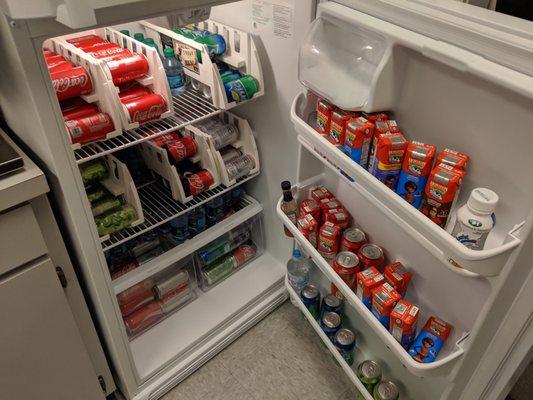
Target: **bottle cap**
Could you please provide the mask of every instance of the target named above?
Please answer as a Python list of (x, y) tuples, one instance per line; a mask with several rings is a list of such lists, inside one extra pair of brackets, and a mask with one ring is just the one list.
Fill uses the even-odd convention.
[(175, 53), (174, 55), (174, 50), (172, 48), (168, 47), (164, 49), (164, 55), (167, 57), (174, 57)]
[(291, 185), (289, 181), (283, 181), (282, 180), (281, 185), (282, 190), (287, 191), (285, 190), (289, 190), (291, 189)]
[(145, 38), (144, 41), (145, 44), (150, 45), (148, 44), (153, 44), (155, 43), (154, 39), (150, 38)]
[(301, 257), (301, 253), (299, 249), (294, 249), (292, 254), (293, 258), (299, 258)]
[(144, 34), (142, 33), (135, 33), (134, 35), (134, 39), (142, 42), (144, 41)]
[(499, 199), (498, 195), (493, 191), (489, 189), (485, 188), (477, 188), (473, 189), (467, 202), (468, 207), (472, 209), (481, 213), (491, 214), (495, 209)]
[(128, 36), (130, 36), (130, 34), (129, 30), (121, 30), (120, 32), (125, 35)]

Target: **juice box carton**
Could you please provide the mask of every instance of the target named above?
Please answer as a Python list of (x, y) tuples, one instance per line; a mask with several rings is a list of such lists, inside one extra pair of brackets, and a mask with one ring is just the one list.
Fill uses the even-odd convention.
[(327, 198), (334, 198), (333, 194), (329, 192), (327, 188), (326, 189), (324, 185), (320, 185), (312, 187), (311, 186), (310, 193), (310, 197), (319, 203), (322, 199)]
[(321, 210), (318, 202), (313, 199), (306, 199), (301, 202), (299, 206), (300, 210), (300, 215), (303, 216), (308, 215), (306, 214), (311, 214), (317, 223), (318, 224), (320, 225), (321, 221)]
[(407, 350), (416, 336), (416, 330), (419, 313), (419, 308), (405, 300), (400, 299), (392, 311), (390, 317), (390, 332), (395, 339)]
[(407, 270), (400, 262), (395, 262), (385, 266), (383, 274), (386, 280), (395, 290), (399, 292), (402, 297), (405, 296), (407, 289), (409, 283), (412, 278), (413, 274), (412, 272)]
[(435, 146), (430, 145), (415, 141), (408, 145), (402, 166), (397, 186), (396, 192), (415, 208), (420, 209), (422, 202), (424, 191), (429, 175), (431, 171), (436, 149)]
[(450, 166), (445, 164), (441, 164), (432, 169), (427, 185), (426, 183), (423, 203), (421, 208), (421, 212), (442, 228), (445, 228), (451, 210), (458, 196), (461, 183), (464, 176), (464, 171), (457, 170)]
[(321, 221), (326, 221), (327, 214), (326, 216), (326, 214), (328, 210), (343, 208), (342, 204), (336, 199), (334, 198), (324, 198), (318, 202), (319, 206), (321, 210)]
[(329, 134), (329, 139), (330, 143), (341, 147), (344, 143), (346, 130), (346, 126), (350, 118), (357, 116), (354, 113), (338, 109), (332, 112), (331, 122)]
[(438, 354), (452, 330), (452, 325), (433, 316), (428, 319), (421, 332), (418, 335), (408, 351), (412, 358), (421, 363), (429, 363), (435, 361)]
[(316, 110), (317, 114), (316, 119), (315, 130), (320, 134), (325, 137), (329, 137), (330, 126), (332, 113), (336, 108), (336, 107), (328, 102), (324, 99), (319, 99), (317, 103)]
[(324, 253), (333, 254), (337, 253), (339, 246), (339, 241), (341, 234), (341, 228), (337, 225), (330, 222), (325, 222), (322, 226), (319, 231), (319, 236), (317, 248), (319, 252)]
[(363, 302), (368, 309), (371, 309), (372, 303), (372, 290), (380, 285), (384, 282), (384, 278), (382, 274), (378, 271), (376, 267), (370, 265), (370, 267), (356, 274), (356, 294), (359, 299)]
[(318, 234), (318, 223), (314, 218), (312, 214), (307, 214), (302, 217), (297, 219), (297, 228), (304, 236), (313, 246), (315, 248), (317, 248)]
[(368, 113), (364, 112), (362, 113), (363, 117), (372, 122), (389, 120), (390, 116), (388, 112), (380, 112)]
[(391, 189), (394, 190), (399, 176), (404, 156), (407, 148), (408, 142), (400, 132), (381, 134), (377, 139), (373, 154), (370, 159), (368, 171), (373, 175)]
[(436, 161), (436, 165), (440, 165), (445, 164), (450, 166), (456, 169), (464, 171), (467, 165), (469, 160), (469, 156), (463, 153), (458, 152), (447, 148), (442, 151), (438, 154)]
[(324, 211), (325, 220), (337, 225), (343, 230), (348, 228), (350, 220), (350, 214), (343, 208), (337, 208), (333, 209), (328, 209)]
[(365, 168), (367, 166), (370, 147), (375, 127), (373, 123), (362, 117), (358, 117), (349, 120), (347, 124), (343, 150), (353, 161)]
[(371, 310), (374, 315), (388, 331), (389, 330), (390, 324), (390, 316), (393, 309), (401, 298), (401, 296), (390, 284), (386, 282), (372, 290), (372, 306)]

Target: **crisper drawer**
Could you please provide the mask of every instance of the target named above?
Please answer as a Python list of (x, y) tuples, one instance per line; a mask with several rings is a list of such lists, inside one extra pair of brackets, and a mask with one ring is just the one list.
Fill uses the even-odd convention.
[(47, 253), (47, 249), (38, 224), (30, 205), (25, 205), (0, 214), (0, 275), (9, 271), (34, 259)]

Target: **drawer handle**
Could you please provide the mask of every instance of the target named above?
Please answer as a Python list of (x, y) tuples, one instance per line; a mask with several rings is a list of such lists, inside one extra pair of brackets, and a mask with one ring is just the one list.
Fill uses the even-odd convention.
[(65, 288), (66, 288), (68, 284), (67, 279), (64, 272), (60, 266), (56, 267), (56, 271), (57, 275), (62, 287)]

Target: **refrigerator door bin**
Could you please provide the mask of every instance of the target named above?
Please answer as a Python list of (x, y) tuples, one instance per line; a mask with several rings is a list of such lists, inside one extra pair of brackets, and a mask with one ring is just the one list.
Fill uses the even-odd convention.
[[(195, 196), (191, 193), (187, 194), (175, 165), (170, 161), (168, 153), (166, 149), (157, 145), (151, 141), (145, 141), (139, 145), (142, 156), (147, 167), (161, 178), (166, 186), (170, 189), (173, 199), (185, 203), (192, 201)], [(188, 159), (202, 169), (206, 170), (212, 175), (213, 183), (207, 188), (197, 194), (200, 195), (207, 190), (215, 188), (220, 184), (220, 180), (214, 160), (213, 156), (205, 139), (203, 136), (194, 136), (193, 138), (196, 144), (196, 154)]]
[[(515, 224), (520, 224), (529, 211), (525, 200), (515, 201), (523, 196), (516, 191), (519, 186), (509, 185), (503, 180), (494, 181), (489, 171), (494, 171), (512, 181), (516, 181), (516, 174), (522, 172), (507, 169), (507, 156), (512, 157), (513, 163), (522, 163), (525, 169), (532, 161), (528, 158), (515, 158), (512, 154), (483, 146), (479, 148), (474, 140), (465, 145), (465, 139), (462, 129), (456, 128), (446, 129), (446, 135), (439, 136), (438, 129), (431, 129), (427, 126), (421, 129), (416, 125), (423, 125), (426, 119), (409, 116), (404, 109), (401, 113), (392, 108), (402, 131), (404, 125), (407, 138), (419, 140), (425, 143), (437, 144), (439, 149), (447, 147), (464, 150), (471, 158), (457, 203), (461, 205), (465, 203), (471, 190), (476, 187), (491, 187), (498, 193), (500, 200), (496, 211), (497, 223), (489, 236), (484, 250), (473, 250), (464, 246), (445, 230), (441, 228), (391, 190), (326, 139), (320, 136), (308, 122), (316, 106), (317, 96), (310, 92), (306, 95), (302, 93), (294, 100), (291, 114), (291, 118), (299, 135), (298, 140), (320, 160), (342, 170), (347, 175), (354, 179), (354, 187), (369, 200), (379, 205), (386, 214), (402, 223), (404, 230), (411, 235), (423, 246), (427, 248), (432, 247), (432, 251), (440, 253), (440, 257), (447, 266), (452, 266), (460, 273), (467, 271), (486, 276), (498, 275), (521, 242), (519, 236), (507, 234), (513, 229)], [(494, 153), (490, 160), (485, 154), (489, 151)], [(432, 101), (437, 101), (431, 94)], [(484, 135), (489, 135), (487, 130)], [(495, 135), (500, 135), (499, 130)]]
[[(152, 38), (159, 47), (170, 45), (174, 47), (175, 53), (179, 54), (185, 50), (189, 56), (184, 63), (181, 57), (186, 75), (190, 78), (192, 87), (196, 87), (204, 93), (206, 98), (210, 98), (213, 105), (220, 109), (227, 110), (239, 104), (243, 104), (251, 99), (238, 102), (233, 100), (229, 100), (216, 61), (210, 59), (206, 46), (176, 33), (171, 29), (178, 28), (170, 26), (166, 18), (158, 18), (153, 20), (139, 21), (145, 30), (145, 36)], [(226, 43), (226, 53), (217, 59), (224, 62), (245, 75), (250, 75), (257, 80), (260, 90), (253, 94), (252, 99), (262, 96), (264, 92), (263, 74), (256, 47), (251, 34), (214, 21), (208, 20), (197, 25), (201, 28), (207, 27), (210, 32), (222, 35)]]
[(251, 219), (229, 231), (215, 240), (195, 252), (195, 263), (200, 287), (204, 292), (210, 290), (233, 274), (240, 270), (262, 254), (264, 248), (262, 219), (260, 215), (256, 215)]
[[(415, 241), (404, 235), (399, 225), (389, 221), (388, 216), (381, 212), (379, 205), (368, 201), (361, 195), (354, 195), (354, 191), (350, 188), (351, 183), (347, 178), (339, 179), (338, 175), (326, 169), (323, 174), (309, 179), (294, 187), (293, 190), (299, 202), (309, 197), (309, 189), (314, 185), (323, 184), (329, 189), (353, 217), (355, 225), (365, 232), (370, 242), (375, 243), (383, 248), (387, 262), (400, 261), (408, 270), (413, 272), (413, 278), (407, 291), (406, 300), (420, 308), (419, 326), (421, 327), (429, 316), (433, 315), (450, 322), (454, 328), (435, 362), (429, 363), (420, 363), (414, 360), (374, 316), (354, 292), (336, 273), (328, 262), (294, 225), (290, 221), (280, 208), (281, 198), (277, 208), (278, 215), (300, 245), (330, 282), (334, 283), (345, 297), (348, 306), (356, 311), (362, 324), (379, 338), (380, 346), (386, 346), (395, 358), (415, 376), (426, 377), (447, 375), (464, 352), (463, 348), (458, 345), (473, 327), (476, 320), (482, 313), (483, 306), (490, 295), (491, 287), (487, 279), (479, 276), (465, 277), (440, 266), (433, 255), (417, 245)], [(449, 291), (450, 286), (454, 288), (453, 296)], [(382, 226), (387, 226), (387, 231), (382, 230)], [(470, 304), (468, 308), (463, 307), (465, 303)]]
[[(236, 127), (239, 133), (238, 137), (234, 142), (222, 149), (217, 150), (210, 134), (210, 130), (202, 125), (204, 121), (186, 128), (195, 134), (204, 136), (208, 143), (214, 158), (221, 181), (225, 186), (231, 186), (235, 184), (237, 179), (230, 177), (223, 156), (223, 151), (231, 151), (235, 149), (243, 155), (250, 155), (254, 160), (254, 165), (247, 175), (254, 175), (260, 172), (259, 156), (252, 130), (247, 120), (236, 116), (228, 112), (224, 112), (215, 117), (225, 124), (230, 124)], [(204, 122), (210, 122), (208, 120)]]
[(117, 300), (124, 322), (128, 338), (132, 340), (161, 321), (185, 306), (196, 298), (196, 280), (195, 271), (190, 257), (173, 264), (155, 275), (140, 282), (117, 294)]

